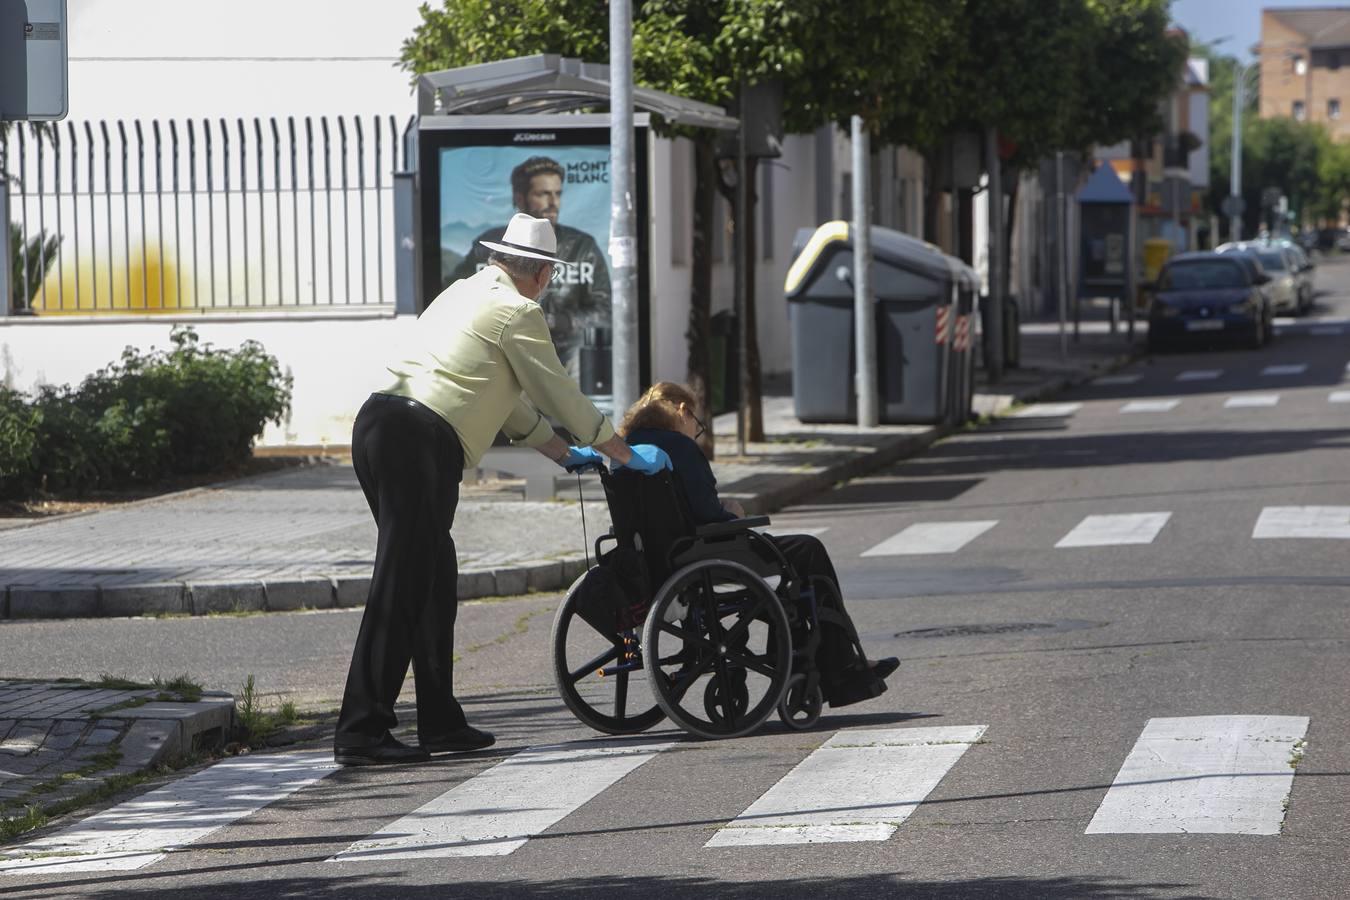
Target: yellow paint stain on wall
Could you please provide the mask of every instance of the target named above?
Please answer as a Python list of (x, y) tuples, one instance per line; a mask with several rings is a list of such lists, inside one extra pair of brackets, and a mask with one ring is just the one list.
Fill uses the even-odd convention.
[(42, 287), (32, 298), (33, 313), (45, 316), (144, 313), (169, 313), (195, 307), (185, 272), (183, 298), (178, 293), (179, 272), (156, 244), (133, 247), (130, 255), (133, 265), (98, 265), (81, 261), (78, 271), (73, 263), (64, 261), (47, 275)]

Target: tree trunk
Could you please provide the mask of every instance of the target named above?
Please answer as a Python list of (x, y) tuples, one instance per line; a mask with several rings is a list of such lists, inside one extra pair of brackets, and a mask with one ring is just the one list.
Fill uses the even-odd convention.
[(715, 455), (713, 425), (709, 347), (712, 292), (712, 229), (714, 225), (714, 207), (718, 179), (713, 139), (705, 136), (694, 139), (695, 165), (689, 325), (687, 332), (687, 384), (698, 400), (701, 418), (706, 424), (706, 431), (698, 442), (710, 461)]
[(746, 163), (747, 206), (745, 228), (746, 273), (745, 278), (745, 344), (747, 364), (747, 383), (745, 386), (746, 442), (763, 442), (765, 438), (762, 409), (762, 376), (757, 334), (756, 277), (757, 245), (757, 183), (758, 159), (748, 156)]
[(938, 221), (943, 189), (940, 183), (940, 169), (938, 151), (930, 149), (923, 154), (924, 162), (924, 216), (922, 236), (925, 241), (939, 247), (943, 242), (938, 229)]

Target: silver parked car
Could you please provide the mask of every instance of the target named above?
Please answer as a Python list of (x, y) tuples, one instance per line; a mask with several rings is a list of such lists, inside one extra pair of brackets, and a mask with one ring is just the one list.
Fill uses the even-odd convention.
[(1295, 255), (1295, 248), (1276, 241), (1246, 241), (1224, 244), (1215, 249), (1220, 253), (1240, 252), (1255, 256), (1272, 281), (1266, 286), (1277, 314), (1298, 315), (1310, 309), (1312, 300), (1311, 279)]

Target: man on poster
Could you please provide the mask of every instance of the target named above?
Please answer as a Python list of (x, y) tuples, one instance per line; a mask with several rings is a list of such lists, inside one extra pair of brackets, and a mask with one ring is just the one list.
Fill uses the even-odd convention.
[[(558, 223), (566, 174), (564, 166), (548, 156), (533, 156), (515, 167), (510, 175), (514, 210), (551, 222), (557, 238), (558, 255), (569, 262), (557, 268), (553, 280), (537, 301), (543, 310), (560, 359), (565, 367), (575, 374), (578, 352), (585, 341), (587, 329), (611, 327), (611, 284), (605, 256), (593, 236), (576, 228)], [(504, 228), (499, 226), (487, 230), (474, 241), (473, 250), (450, 275), (449, 282), (471, 276), (488, 262), (482, 243), (500, 241)]]

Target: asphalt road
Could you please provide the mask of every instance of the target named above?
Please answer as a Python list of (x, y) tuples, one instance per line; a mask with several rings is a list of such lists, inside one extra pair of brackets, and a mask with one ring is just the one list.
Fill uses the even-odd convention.
[[(813, 730), (793, 734), (775, 723), (750, 738), (699, 743), (660, 727), (601, 764), (514, 753), (556, 742), (572, 753), (590, 737), (558, 702), (547, 664), (550, 597), (471, 605), (460, 614), (458, 679), (473, 721), (500, 735), (494, 751), (413, 768), (335, 771), (157, 861), (127, 871), (63, 872), (56, 856), (21, 874), (0, 872), (0, 893), (16, 897), (140, 897), (208, 892), (229, 897), (1049, 897), (1342, 897), (1350, 880), (1350, 616), (1350, 264), (1328, 263), (1318, 272), (1322, 294), (1313, 319), (1289, 323), (1266, 350), (1185, 352), (1152, 358), (1040, 409), (942, 442), (922, 456), (775, 516), (774, 530), (822, 529), (870, 655), (903, 658), (887, 695), (825, 716)], [(212, 686), (235, 687), (251, 672), (265, 691), (321, 707), (339, 692), (357, 619), (351, 611), (238, 618), (4, 624), (0, 629), (3, 669), (33, 676), (199, 672)], [(784, 845), (704, 846), (774, 786), (832, 809), (836, 828), (858, 828), (888, 796), (884, 776), (901, 756), (935, 776), (888, 819), (902, 823), (868, 839)], [(533, 776), (538, 810), (565, 803), (557, 794), (580, 791), (565, 813), (505, 855), (452, 856), (474, 842), (437, 840), (436, 828), (449, 818), (469, 829)], [(869, 740), (891, 745), (905, 736), (924, 735), (912, 757), (883, 745), (855, 777), (832, 781), (804, 761), (830, 740), (839, 772)], [(376, 833), (395, 844), (421, 832), (428, 836), (400, 856), (367, 841)], [(405, 821), (404, 817), (464, 784), (458, 803)], [(1270, 833), (1219, 833), (1248, 816)], [(492, 768), (508, 758), (514, 775), (494, 787)], [(749, 819), (740, 837), (773, 823), (772, 815)], [(200, 810), (174, 813), (190, 825), (211, 820)], [(1150, 807), (1149, 789), (1165, 792), (1162, 812)]]

